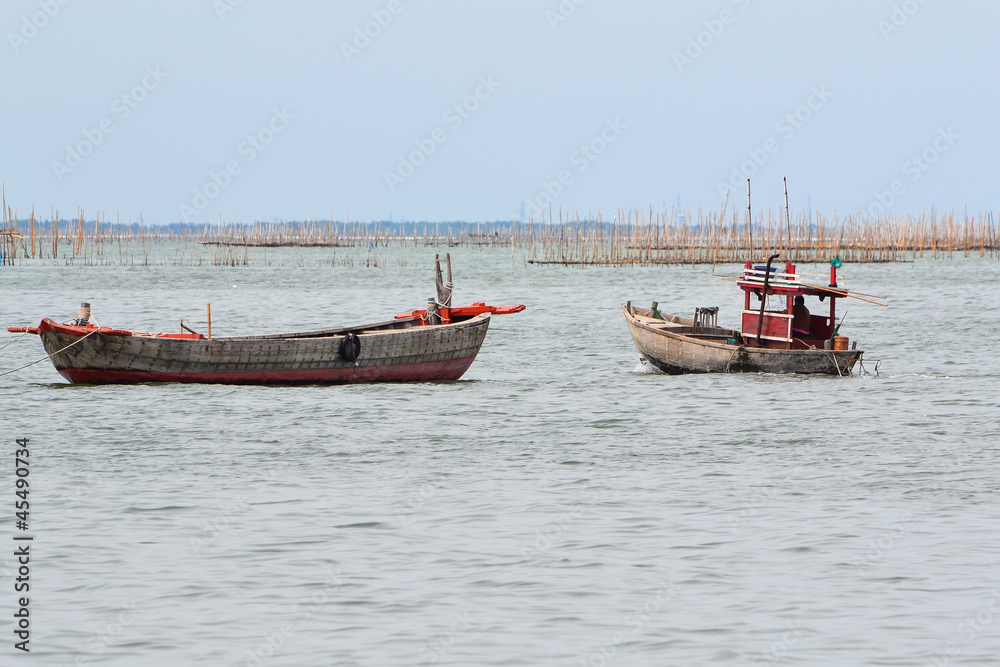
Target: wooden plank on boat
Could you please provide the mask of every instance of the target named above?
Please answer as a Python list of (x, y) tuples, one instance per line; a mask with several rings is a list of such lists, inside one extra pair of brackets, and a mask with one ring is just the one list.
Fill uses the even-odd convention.
[(232, 341), (243, 340), (273, 340), (303, 338), (317, 338), (338, 336), (350, 333), (390, 329), (400, 329), (407, 328), (419, 320), (412, 319), (397, 319), (370, 324), (300, 332), (268, 334), (215, 338), (215, 340), (228, 340)]

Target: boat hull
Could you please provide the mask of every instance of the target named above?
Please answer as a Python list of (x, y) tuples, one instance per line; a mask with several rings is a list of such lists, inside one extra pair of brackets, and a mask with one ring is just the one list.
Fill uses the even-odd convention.
[(57, 371), (72, 383), (93, 384), (159, 382), (247, 384), (347, 384), (351, 383), (451, 381), (459, 379), (473, 363), (484, 340), (490, 321), (489, 313), (459, 323), (366, 331), (364, 327), (353, 328), (361, 345), (355, 361), (346, 361), (340, 351), (346, 335), (295, 337), (268, 336), (206, 339), (184, 339), (122, 333), (87, 332), (78, 327), (66, 327), (46, 318), (39, 326), (39, 333)]
[[(661, 371), (672, 374), (701, 373), (735, 373), (739, 372), (850, 375), (854, 366), (864, 353), (860, 350), (846, 350), (838, 351), (821, 349), (809, 350), (765, 348), (730, 344), (723, 341), (730, 337), (738, 337), (738, 332), (718, 328), (718, 340), (705, 339), (689, 335), (690, 326), (663, 327), (642, 321), (623, 304), (622, 308), (635, 348), (640, 356)], [(674, 318), (678, 324), (686, 321)]]

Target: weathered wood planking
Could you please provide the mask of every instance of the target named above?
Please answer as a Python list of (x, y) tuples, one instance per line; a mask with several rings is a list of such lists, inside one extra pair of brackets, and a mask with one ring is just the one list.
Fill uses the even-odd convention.
[(447, 325), (412, 326), (396, 321), (370, 325), (376, 328), (354, 327), (339, 330), (356, 334), (360, 341), (360, 353), (355, 363), (343, 359), (339, 350), (347, 334), (324, 335), (320, 332), (309, 332), (309, 336), (254, 336), (210, 339), (167, 338), (150, 335), (116, 335), (97, 332), (82, 340), (79, 328), (62, 326), (46, 318), (39, 327), (42, 342), (58, 372), (72, 383), (186, 382), (250, 384), (330, 384), (393, 381), (446, 381), (459, 379), (473, 362), (485, 338), (490, 322), (490, 313), (485, 313), (471, 319)]
[[(660, 370), (671, 374), (725, 372), (752, 372), (850, 375), (855, 364), (863, 355), (862, 350), (847, 350), (841, 351), (825, 350), (779, 349), (728, 344), (725, 339), (731, 337), (739, 339), (739, 332), (722, 328), (693, 334), (690, 328), (691, 321), (669, 315), (672, 323), (664, 324), (638, 314), (626, 304), (621, 305), (635, 347), (639, 355)], [(688, 324), (679, 328), (676, 324)]]

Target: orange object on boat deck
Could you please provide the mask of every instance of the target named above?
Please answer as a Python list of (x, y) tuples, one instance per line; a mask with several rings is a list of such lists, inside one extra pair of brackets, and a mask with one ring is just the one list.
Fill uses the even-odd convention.
[(844, 336), (835, 336), (833, 340), (833, 349), (836, 351), (844, 351), (848, 350), (849, 338)]
[[(489, 306), (482, 302), (477, 302), (469, 306), (459, 307), (451, 307), (448, 311), (448, 316), (451, 321), (455, 321), (459, 319), (468, 319), (484, 313), (489, 313), (498, 315), (511, 314), (517, 313), (525, 310), (526, 306), (522, 304), (506, 306)], [(420, 309), (395, 315), (395, 319), (426, 319), (426, 309)]]

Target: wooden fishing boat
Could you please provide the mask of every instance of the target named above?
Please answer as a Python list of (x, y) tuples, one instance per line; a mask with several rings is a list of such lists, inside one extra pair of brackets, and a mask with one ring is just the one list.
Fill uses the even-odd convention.
[(448, 281), (442, 281), (440, 263), (435, 261), (439, 298), (428, 300), (428, 308), (408, 312), (379, 323), (312, 331), (212, 338), (210, 324), (208, 336), (187, 329), (186, 333), (153, 333), (91, 325), (90, 305), (85, 303), (74, 320), (63, 325), (45, 317), (37, 327), (11, 327), (8, 331), (38, 334), (57, 371), (72, 383), (93, 384), (159, 382), (255, 384), (331, 384), (350, 383), (452, 381), (461, 377), (474, 361), (485, 338), (492, 315), (520, 312), (525, 306), (489, 306), (482, 302), (463, 307), (451, 307), (451, 271), (448, 257)]
[[(660, 313), (656, 301), (649, 310), (635, 307), (629, 302), (621, 306), (636, 349), (640, 357), (665, 373), (749, 372), (851, 375), (855, 365), (864, 355), (855, 342), (849, 350), (849, 339), (839, 335), (840, 326), (836, 320), (836, 303), (839, 298), (850, 297), (885, 305), (873, 300), (882, 297), (863, 298), (837, 286), (836, 270), (840, 265), (839, 257), (831, 261), (830, 285), (821, 286), (802, 283), (794, 265), (787, 262), (783, 272), (777, 272), (771, 265), (777, 255), (772, 255), (765, 266), (755, 266), (748, 262), (737, 284), (745, 293), (740, 329), (728, 329), (717, 325), (718, 308), (696, 308), (692, 319)], [(828, 314), (811, 314), (805, 307), (805, 296), (829, 302)], [(759, 307), (751, 308), (751, 295), (760, 301)], [(776, 301), (780, 307), (768, 310), (768, 305)]]

